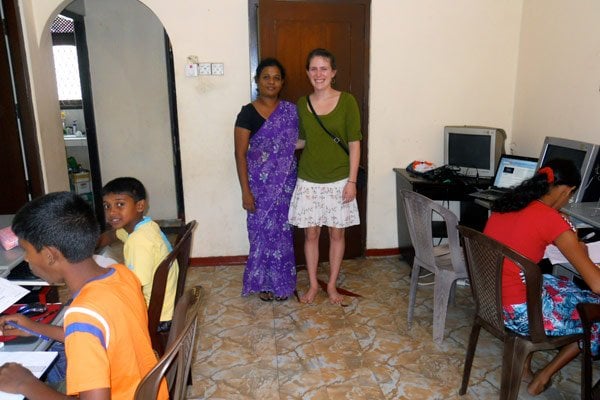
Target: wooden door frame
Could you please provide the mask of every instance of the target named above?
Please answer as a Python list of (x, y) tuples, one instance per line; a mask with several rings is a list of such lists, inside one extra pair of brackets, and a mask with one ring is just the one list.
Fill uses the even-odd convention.
[(23, 147), (24, 161), (28, 190), (30, 198), (40, 197), (44, 193), (44, 183), (39, 152), (39, 146), (36, 134), (36, 128), (33, 110), (32, 94), (28, 72), (22, 21), (20, 15), (19, 0), (1, 0), (5, 18), (4, 22), (10, 51), (10, 60), (17, 98), (16, 100), (17, 116), (20, 122)]
[(95, 119), (88, 50), (84, 16), (64, 9), (59, 14), (63, 15), (69, 18), (73, 19), (75, 40), (74, 44), (76, 49), (80, 83), (82, 98), (81, 105), (83, 112), (85, 122), (87, 143), (87, 150), (89, 159), (92, 185), (92, 190), (94, 201), (94, 210), (98, 221), (103, 231), (106, 225), (102, 199), (102, 181)]
[[(364, 72), (364, 90), (363, 99), (364, 109), (362, 110), (361, 121), (362, 129), (364, 138), (362, 142), (361, 157), (361, 164), (368, 172), (368, 146), (369, 136), (368, 132), (369, 120), (369, 76), (370, 66), (369, 62), (370, 50), (370, 18), (366, 18), (365, 23), (365, 46), (364, 53), (366, 58)], [(255, 101), (257, 94), (257, 86), (254, 80), (254, 74), (260, 58), (259, 49), (259, 32), (258, 9), (260, 0), (248, 0), (249, 32), (249, 47), (250, 69), (249, 73), (251, 89), (251, 99)], [(368, 182), (367, 187), (362, 190), (366, 191), (359, 202), (359, 206), (365, 210), (360, 226), (362, 243), (361, 253), (362, 257), (366, 255), (367, 230), (367, 210)], [(366, 4), (370, 8), (371, 0), (343, 0), (347, 3), (353, 3)], [(337, 3), (341, 0), (305, 0), (316, 3)], [(281, 1), (297, 2), (303, 0), (277, 0)]]
[(185, 208), (183, 188), (183, 180), (181, 156), (181, 142), (179, 133), (175, 78), (175, 72), (173, 52), (171, 42), (166, 30), (164, 28), (164, 42), (166, 59), (167, 83), (169, 110), (171, 131), (175, 186), (177, 210), (177, 216), (181, 221), (185, 222)]

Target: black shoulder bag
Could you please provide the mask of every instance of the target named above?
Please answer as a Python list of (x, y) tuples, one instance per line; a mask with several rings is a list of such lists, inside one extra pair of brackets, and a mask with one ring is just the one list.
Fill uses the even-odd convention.
[[(309, 108), (319, 124), (326, 133), (332, 138), (334, 142), (340, 146), (345, 153), (349, 156), (349, 151), (347, 146), (341, 140), (341, 139), (329, 131), (324, 125), (319, 117), (315, 111), (308, 95), (307, 94), (306, 98)], [(359, 165), (357, 174), (356, 183), (357, 189), (362, 189), (366, 187), (367, 179), (366, 171), (363, 166)]]

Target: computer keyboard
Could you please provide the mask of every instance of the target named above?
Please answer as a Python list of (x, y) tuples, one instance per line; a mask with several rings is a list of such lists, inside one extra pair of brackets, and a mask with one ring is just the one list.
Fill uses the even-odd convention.
[(494, 189), (487, 189), (480, 192), (479, 193), (483, 195), (490, 196), (499, 197), (506, 192), (500, 190)]
[(482, 199), (490, 201), (493, 201), (501, 197), (504, 192), (500, 190), (489, 188), (491, 189), (487, 189), (471, 193), (471, 196)]

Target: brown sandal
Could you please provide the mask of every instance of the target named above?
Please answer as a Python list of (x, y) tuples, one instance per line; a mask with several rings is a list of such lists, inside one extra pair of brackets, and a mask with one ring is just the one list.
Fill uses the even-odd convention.
[(269, 302), (273, 300), (273, 296), (272, 292), (265, 291), (261, 291), (259, 295), (259, 297), (262, 301)]

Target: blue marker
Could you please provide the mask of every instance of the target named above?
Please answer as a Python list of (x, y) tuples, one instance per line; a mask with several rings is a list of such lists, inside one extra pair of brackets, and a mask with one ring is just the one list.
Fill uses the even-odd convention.
[(34, 336), (36, 336), (46, 341), (52, 340), (48, 337), (32, 330), (21, 325), (13, 321), (6, 321), (5, 324), (21, 330), (30, 334)]

